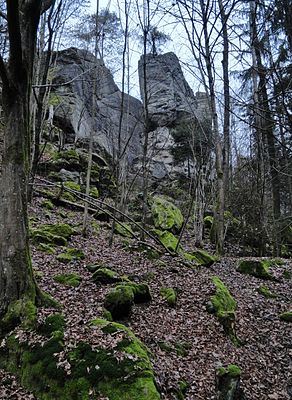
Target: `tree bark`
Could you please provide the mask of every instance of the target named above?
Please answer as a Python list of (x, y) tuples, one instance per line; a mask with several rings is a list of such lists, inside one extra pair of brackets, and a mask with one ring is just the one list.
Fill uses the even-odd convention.
[(41, 11), (41, 2), (36, 0), (24, 1), (6, 0), (9, 38), (9, 59), (7, 67), (0, 56), (0, 73), (3, 85), (2, 94), (2, 102), (4, 114), (4, 145), (2, 163), (0, 206), (0, 316), (4, 315), (10, 305), (14, 302), (26, 297), (35, 303), (36, 291), (36, 286), (33, 278), (29, 248), (28, 235), (27, 192), (30, 163), (30, 102), (31, 86), (36, 37)]

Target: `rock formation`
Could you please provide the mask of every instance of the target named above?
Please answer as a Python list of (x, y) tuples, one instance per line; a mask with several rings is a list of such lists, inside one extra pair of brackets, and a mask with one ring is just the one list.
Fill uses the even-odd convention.
[[(177, 173), (182, 174), (187, 174), (192, 172), (196, 165), (182, 162), (176, 165), (171, 151), (175, 148), (175, 142), (173, 136), (173, 131), (185, 124), (191, 125), (198, 121), (202, 123), (206, 120), (210, 120), (210, 115), (207, 94), (199, 92), (195, 95), (184, 77), (178, 58), (173, 52), (164, 54), (155, 56), (148, 54), (145, 58), (142, 56), (139, 61), (139, 76), (141, 95), (144, 102), (147, 101), (150, 127), (149, 138), (150, 142), (149, 147), (150, 170), (153, 177), (159, 180), (166, 177), (174, 177)], [(187, 132), (193, 129), (186, 129), (185, 135), (191, 134)]]
[[(126, 94), (124, 96), (124, 108), (123, 116), (121, 120), (122, 94), (113, 79), (111, 72), (106, 68), (101, 60), (96, 60), (92, 54), (84, 50), (69, 48), (56, 54), (56, 65), (53, 83), (59, 84), (54, 93), (58, 103), (54, 111), (54, 123), (61, 128), (65, 134), (65, 139), (67, 143), (88, 141), (91, 132), (93, 131), (93, 139), (96, 150), (104, 151), (112, 157), (116, 154), (118, 146), (119, 128), (121, 124), (122, 147), (129, 141), (126, 155), (130, 164), (135, 156), (141, 152), (140, 148), (140, 136), (142, 129), (142, 105), (140, 101)], [(93, 91), (95, 76), (97, 77), (96, 88)], [(92, 116), (93, 105), (95, 109)]]

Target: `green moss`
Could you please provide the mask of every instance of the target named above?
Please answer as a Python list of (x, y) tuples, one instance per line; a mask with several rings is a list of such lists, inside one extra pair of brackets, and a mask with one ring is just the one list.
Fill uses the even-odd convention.
[(184, 400), (186, 395), (187, 390), (189, 385), (188, 384), (186, 381), (180, 381), (179, 380), (178, 385), (175, 389), (175, 393), (176, 397), (177, 400)]
[(37, 316), (37, 309), (33, 301), (28, 297), (26, 296), (21, 299), (15, 301), (10, 304), (6, 313), (1, 319), (1, 327), (0, 332), (8, 332), (14, 328), (15, 326), (20, 324), (25, 329), (30, 329), (35, 325)]
[(115, 226), (115, 233), (117, 233), (122, 236), (127, 237), (133, 237), (134, 234), (130, 225), (125, 223), (116, 223)]
[(94, 320), (91, 324), (92, 328), (100, 327), (107, 336), (113, 335), (116, 342), (116, 331), (120, 338), (113, 349), (105, 348), (98, 348), (94, 349), (88, 344), (82, 341), (76, 344), (76, 347), (70, 350), (65, 361), (66, 370), (62, 365), (58, 365), (58, 356), (61, 352), (64, 357), (63, 334), (64, 322), (62, 316), (56, 314), (48, 317), (44, 324), (46, 336), (50, 338), (41, 345), (37, 343), (32, 345), (23, 342), (19, 343), (14, 336), (7, 337), (5, 353), (0, 347), (0, 366), (18, 375), (23, 386), (33, 391), (39, 400), (57, 399), (62, 400), (89, 400), (99, 393), (107, 397), (111, 400), (159, 400), (160, 398), (156, 388), (152, 368), (146, 347), (137, 339), (131, 330), (123, 325), (102, 320)]
[(173, 349), (172, 347), (168, 342), (164, 341), (159, 341), (158, 344), (159, 348), (164, 351), (168, 353), (170, 353)]
[(274, 278), (273, 277), (269, 271), (270, 267), (274, 265), (272, 260), (251, 260), (248, 259), (240, 261), (237, 271), (242, 272), (240, 273), (251, 275), (260, 278), (268, 280), (272, 280)]
[[(174, 253), (176, 249), (178, 241), (178, 239), (170, 232), (166, 231), (162, 231), (158, 229), (155, 229), (154, 232), (160, 241), (164, 246), (166, 248), (170, 251)], [(180, 246), (179, 249), (177, 250), (180, 250)]]
[(89, 195), (94, 198), (99, 198), (99, 192), (97, 188), (96, 187), (92, 187), (90, 190)]
[(240, 377), (241, 373), (241, 369), (236, 365), (232, 364), (230, 364), (225, 368), (226, 367), (221, 367), (217, 368), (216, 373), (217, 376), (221, 377), (228, 374), (231, 378), (236, 378)]
[(259, 294), (260, 294), (267, 298), (276, 298), (277, 296), (276, 294), (272, 293), (268, 287), (264, 286), (260, 286), (257, 290)]
[(59, 332), (63, 333), (64, 332), (65, 324), (65, 320), (63, 315), (59, 313), (57, 313), (51, 315), (47, 317), (43, 324), (39, 325), (38, 332), (48, 337), (51, 337), (54, 332)]
[(285, 321), (288, 322), (292, 322), (292, 311), (286, 311), (288, 312), (284, 312), (281, 314), (279, 316), (280, 319)]
[(67, 149), (69, 150), (64, 150), (54, 154), (54, 159), (57, 160), (65, 160), (72, 163), (73, 162), (78, 162), (80, 161), (80, 157), (76, 150), (72, 149)]
[(216, 292), (215, 295), (211, 296), (211, 302), (215, 313), (222, 325), (226, 334), (229, 336), (234, 345), (238, 346), (240, 343), (239, 339), (236, 336), (234, 327), (235, 317), (235, 312), (237, 308), (237, 304), (235, 300), (230, 293), (228, 289), (224, 284), (218, 277), (214, 276), (212, 280), (216, 288)]
[(191, 344), (187, 342), (179, 342), (175, 343), (175, 348), (177, 355), (182, 356), (180, 357), (185, 357), (187, 356), (189, 351), (191, 347)]
[(75, 260), (80, 260), (85, 258), (83, 251), (78, 249), (73, 248), (69, 248), (65, 250), (67, 251), (63, 253), (61, 253), (56, 257), (58, 261), (59, 261), (66, 264), (67, 263), (69, 263)]
[(114, 271), (108, 268), (99, 268), (93, 273), (92, 278), (95, 283), (99, 283), (108, 284), (120, 282), (121, 280), (120, 276)]
[(134, 297), (134, 302), (137, 303), (141, 303), (151, 301), (151, 297), (150, 290), (148, 285), (144, 283), (137, 283), (131, 282), (126, 279), (126, 283), (116, 286), (116, 288), (124, 287), (126, 286), (132, 290)]
[(129, 286), (123, 285), (119, 285), (121, 286), (115, 288), (108, 293), (105, 298), (104, 305), (107, 310), (110, 311), (114, 320), (123, 318), (129, 316), (132, 306), (134, 302), (134, 294), (132, 288)]
[(177, 207), (171, 202), (164, 198), (160, 196), (154, 196), (153, 201), (151, 208), (152, 215), (154, 220), (154, 226), (160, 230), (173, 230), (177, 232), (181, 229), (183, 222), (183, 217), (181, 212), (178, 207)]
[(55, 254), (56, 251), (54, 247), (51, 245), (45, 243), (41, 243), (36, 246), (37, 250), (42, 251), (48, 254)]
[(76, 233), (72, 227), (67, 224), (45, 224), (31, 231), (31, 236), (33, 243), (37, 244), (37, 245), (41, 243), (51, 245), (59, 245), (63, 246), (67, 244), (67, 240), (74, 234)]
[(212, 228), (213, 220), (214, 220), (213, 216), (207, 215), (209, 216), (204, 217), (204, 224), (205, 228), (210, 229)]
[(63, 184), (65, 188), (71, 189), (78, 192), (81, 192), (81, 186), (75, 182), (73, 181), (65, 181)]
[(169, 306), (174, 307), (176, 304), (177, 298), (176, 291), (172, 288), (161, 288), (160, 291), (160, 293), (162, 296), (166, 301)]
[(218, 261), (218, 257), (210, 255), (207, 251), (201, 249), (195, 251), (191, 253), (182, 252), (183, 257), (188, 261), (189, 261), (195, 266), (205, 266), (207, 267), (212, 265), (216, 262)]
[(46, 200), (42, 202), (41, 205), (42, 208), (45, 208), (49, 210), (53, 210), (54, 208), (54, 207), (53, 203), (49, 200)]
[(55, 275), (53, 278), (55, 282), (68, 286), (76, 287), (80, 284), (82, 279), (78, 274), (72, 273), (69, 273), (65, 274)]
[(63, 198), (61, 199), (71, 202), (75, 203), (74, 202), (76, 201), (76, 197), (72, 194), (68, 192), (64, 192), (61, 197)]
[(47, 293), (43, 291), (39, 291), (37, 301), (37, 305), (40, 306), (53, 308), (58, 310), (62, 308), (60, 303), (53, 298), (52, 296)]
[(113, 321), (112, 315), (111, 314), (108, 310), (104, 309), (102, 315), (103, 319), (104, 319), (111, 322)]

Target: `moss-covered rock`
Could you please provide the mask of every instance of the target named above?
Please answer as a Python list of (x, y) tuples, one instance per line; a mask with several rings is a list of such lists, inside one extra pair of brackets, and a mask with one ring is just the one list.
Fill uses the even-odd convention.
[[(171, 252), (175, 252), (177, 246), (178, 240), (171, 232), (167, 231), (162, 231), (158, 229), (155, 229), (154, 232), (160, 241), (164, 246), (167, 249)], [(180, 249), (180, 245), (178, 249), (179, 251)]]
[(90, 190), (89, 195), (94, 198), (99, 198), (99, 193), (98, 189), (94, 186), (95, 187), (91, 187)]
[[(101, 394), (111, 400), (159, 400), (160, 397), (155, 385), (154, 376), (146, 347), (137, 339), (131, 330), (123, 325), (99, 319), (91, 322), (92, 329), (101, 329), (106, 337), (113, 343), (112, 335), (116, 343), (113, 348), (92, 348), (90, 344), (81, 341), (66, 354), (64, 350), (63, 338), (64, 334), (64, 317), (58, 313), (49, 316), (39, 328), (37, 332), (46, 338), (40, 343), (19, 342), (16, 336), (10, 335), (0, 349), (0, 367), (16, 374), (20, 379), (21, 384), (33, 392), (39, 400), (90, 400)], [(59, 362), (61, 356), (63, 361)]]
[(240, 261), (237, 270), (239, 272), (257, 277), (263, 279), (269, 280), (273, 280), (273, 277), (269, 270), (272, 265), (274, 265), (274, 264), (273, 260), (256, 260), (246, 259)]
[(55, 282), (68, 286), (77, 287), (81, 283), (82, 279), (78, 274), (72, 273), (67, 273), (63, 274), (55, 275), (53, 278)]
[(288, 322), (292, 322), (292, 311), (286, 311), (288, 312), (284, 312), (279, 315), (279, 317), (280, 319), (285, 321)]
[(44, 252), (48, 254), (55, 254), (56, 250), (53, 245), (45, 244), (47, 243), (40, 243), (36, 246), (37, 250)]
[(114, 320), (121, 319), (128, 317), (131, 311), (132, 307), (134, 303), (134, 294), (132, 288), (129, 286), (123, 285), (119, 285), (119, 287), (113, 289), (106, 295), (104, 303), (104, 307), (109, 311), (110, 311), (112, 316)]
[(176, 304), (177, 298), (176, 291), (172, 288), (161, 288), (160, 291), (161, 296), (164, 298), (169, 306), (174, 307)]
[(242, 399), (242, 392), (240, 388), (240, 383), (241, 369), (236, 365), (231, 364), (226, 367), (221, 367), (217, 368), (216, 373), (216, 387), (218, 391), (218, 400), (231, 400)]
[(105, 308), (110, 311), (114, 320), (124, 319), (122, 318), (129, 316), (131, 310), (134, 303), (141, 303), (151, 301), (151, 296), (149, 288), (147, 284), (142, 283), (138, 284), (133, 282), (128, 282), (118, 285), (106, 295), (104, 303)]
[(85, 256), (82, 250), (73, 248), (66, 248), (66, 251), (56, 256), (57, 260), (63, 263), (69, 263), (73, 261), (80, 260), (85, 258)]
[(133, 237), (134, 234), (130, 225), (125, 223), (115, 223), (115, 233), (116, 233), (124, 237)]
[(264, 286), (260, 286), (257, 290), (257, 292), (267, 298), (276, 298), (277, 296), (276, 294), (272, 293), (268, 287)]
[(152, 202), (151, 211), (153, 218), (155, 227), (160, 230), (172, 230), (177, 233), (181, 228), (183, 223), (183, 217), (181, 212), (178, 207), (177, 207), (171, 202), (165, 198), (160, 196), (155, 196)]
[(197, 266), (204, 266), (208, 267), (212, 265), (219, 260), (218, 259), (217, 257), (210, 254), (205, 250), (200, 249), (195, 251), (191, 253), (182, 252), (183, 257), (188, 261), (190, 261), (192, 265)]
[(211, 296), (211, 301), (215, 314), (221, 323), (223, 327), (225, 332), (230, 338), (234, 345), (239, 345), (240, 342), (236, 335), (234, 326), (235, 322), (235, 313), (237, 308), (237, 304), (235, 300), (231, 294), (228, 289), (224, 284), (218, 277), (214, 276), (212, 280), (216, 288), (216, 292), (215, 295)]
[(95, 283), (110, 284), (119, 282), (122, 280), (118, 273), (108, 268), (104, 268), (106, 267), (102, 268), (99, 268), (93, 272), (92, 279)]
[(74, 229), (68, 224), (44, 224), (39, 227), (31, 230), (31, 236), (33, 243), (37, 245), (41, 243), (52, 245), (63, 246), (67, 245), (67, 240), (74, 234), (76, 233)]
[(208, 229), (211, 229), (212, 228), (213, 220), (214, 220), (213, 216), (209, 215), (207, 215), (206, 217), (205, 215), (203, 222), (204, 220), (204, 227)]
[(49, 200), (45, 200), (41, 203), (41, 207), (46, 209), (49, 210), (53, 210), (54, 208), (54, 204)]
[(0, 324), (0, 336), (12, 330), (15, 326), (20, 325), (25, 329), (31, 328), (35, 326), (37, 315), (37, 310), (36, 306), (32, 300), (28, 296), (24, 296), (23, 298), (15, 301), (10, 304), (5, 314), (1, 317)]
[(48, 316), (44, 322), (39, 326), (37, 330), (39, 333), (48, 337), (51, 337), (54, 332), (64, 332), (65, 324), (65, 319), (63, 315), (59, 313), (55, 313), (57, 314), (52, 314)]

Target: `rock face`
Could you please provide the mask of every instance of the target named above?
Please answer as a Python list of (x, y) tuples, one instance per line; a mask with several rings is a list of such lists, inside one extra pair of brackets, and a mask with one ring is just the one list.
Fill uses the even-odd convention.
[[(140, 136), (142, 129), (142, 114), (143, 108), (140, 101), (128, 95), (124, 94), (123, 108), (124, 112), (121, 120), (122, 94), (113, 79), (111, 72), (106, 68), (101, 60), (96, 60), (92, 54), (84, 50), (69, 48), (56, 54), (56, 65), (53, 83), (63, 85), (56, 88), (53, 95), (55, 100), (54, 123), (61, 128), (65, 134), (65, 139), (67, 143), (88, 141), (91, 132), (93, 131), (93, 137), (95, 149), (104, 151), (112, 157), (117, 153), (119, 137), (119, 126), (121, 126), (121, 139), (122, 147), (129, 141), (126, 153), (128, 162), (131, 163), (134, 157), (141, 153)], [(94, 91), (94, 84), (95, 76), (97, 76), (96, 88)], [(95, 110), (92, 116), (93, 105)]]
[[(206, 93), (199, 92), (195, 95), (184, 77), (178, 58), (173, 52), (155, 56), (148, 54), (145, 58), (142, 56), (139, 61), (139, 76), (141, 96), (144, 102), (147, 101), (148, 109), (150, 130), (149, 135), (150, 170), (153, 178), (160, 180), (168, 177), (172, 178), (178, 174), (187, 175), (193, 172), (195, 165), (188, 162), (175, 163), (173, 158), (172, 151), (175, 147), (175, 142), (173, 136), (173, 131), (183, 126), (195, 124), (197, 121), (202, 122), (210, 121), (210, 115), (208, 103), (208, 98)], [(187, 132), (192, 129), (186, 129), (186, 135), (191, 134)], [(146, 79), (145, 85), (144, 74)]]
[(155, 126), (170, 126), (177, 124), (178, 120), (187, 117), (193, 117), (196, 113), (198, 107), (198, 103), (190, 87), (185, 79), (177, 57), (173, 52), (154, 56), (150, 54), (140, 58), (138, 68), (139, 74), (140, 88), (142, 99), (145, 100), (144, 69), (144, 60), (146, 69), (146, 99), (148, 103), (148, 110), (151, 123)]

